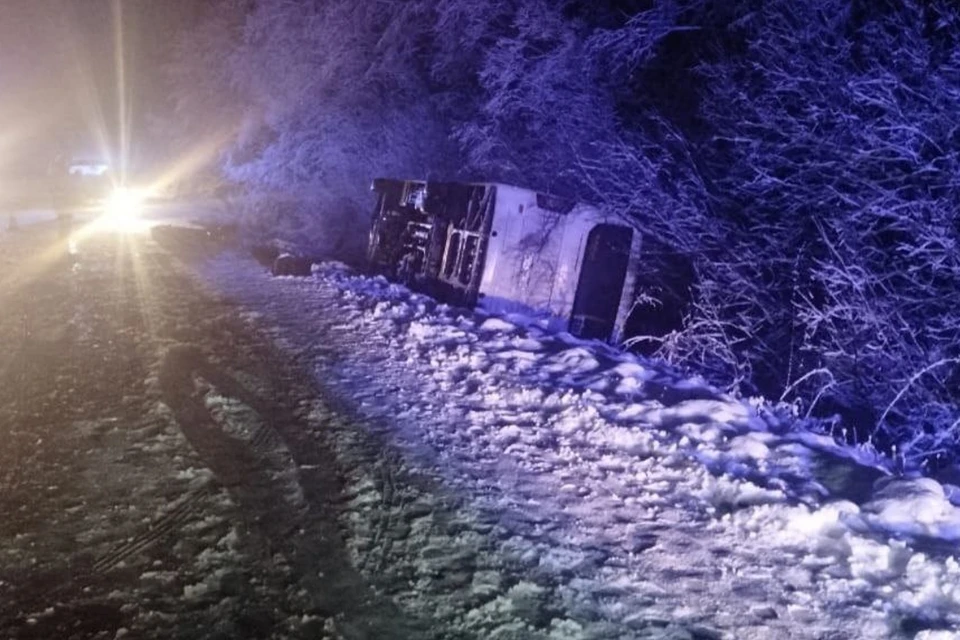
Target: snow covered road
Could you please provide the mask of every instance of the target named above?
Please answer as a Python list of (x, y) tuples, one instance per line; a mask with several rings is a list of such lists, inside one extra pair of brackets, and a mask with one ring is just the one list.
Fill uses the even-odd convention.
[[(720, 394), (703, 383), (601, 345), (550, 333), (522, 318), (498, 318), (447, 307), (384, 280), (359, 276), (340, 264), (324, 264), (311, 279), (272, 279), (250, 260), (224, 254), (198, 268), (205, 283), (243, 306), (248, 324), (269, 331), (274, 341), (344, 400), (345, 412), (361, 415), (387, 447), (398, 451), (393, 467), (448, 486), (447, 498), (478, 523), (469, 535), (435, 537), (435, 530), (419, 519), (392, 535), (370, 530), (365, 512), (373, 501), (388, 520), (401, 512), (406, 500), (363, 486), (360, 470), (347, 524), (347, 540), (357, 563), (374, 583), (386, 585), (403, 610), (433, 617), (445, 626), (496, 638), (908, 638), (935, 640), (960, 637), (960, 567), (952, 555), (960, 533), (960, 512), (949, 500), (955, 490), (927, 479), (895, 478), (862, 451), (840, 448), (827, 438), (796, 430), (791, 421)], [(350, 459), (350, 431), (333, 434), (342, 458)], [(450, 566), (447, 561), (459, 554), (474, 560)], [(481, 568), (475, 559), (481, 546), (485, 560)]]
[(368, 584), (350, 562), (339, 527), (343, 502), (336, 458), (316, 431), (342, 419), (327, 406), (294, 366), (236, 320), (236, 308), (195, 287), (173, 258), (146, 237), (77, 232), (69, 241), (43, 224), (0, 242), (0, 432), (0, 638), (73, 639), (100, 638), (433, 638), (429, 624), (408, 618)]

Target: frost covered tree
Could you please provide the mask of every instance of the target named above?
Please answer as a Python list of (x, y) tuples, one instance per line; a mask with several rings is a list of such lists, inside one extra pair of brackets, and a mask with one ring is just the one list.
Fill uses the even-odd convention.
[[(628, 211), (670, 211), (666, 219), (647, 221), (670, 245), (692, 256), (697, 274), (694, 299), (681, 330), (655, 338), (657, 355), (704, 372), (735, 389), (793, 400), (815, 414), (840, 413), (855, 434), (918, 459), (956, 448), (958, 424), (957, 259), (956, 124), (959, 75), (954, 44), (958, 37), (956, 8), (942, 3), (895, 2), (873, 3), (826, 0), (817, 3), (663, 2), (621, 16), (595, 7), (587, 12), (595, 25), (589, 46), (614, 97), (619, 136), (588, 168), (597, 190)], [(619, 162), (632, 157), (635, 171)]]
[[(682, 327), (639, 338), (649, 352), (704, 373), (734, 389), (795, 401), (813, 416), (840, 412), (856, 433), (918, 458), (955, 447), (958, 429), (958, 307), (957, 130), (953, 116), (960, 106), (957, 9), (936, 0), (820, 0), (816, 2), (672, 0), (628, 3), (532, 0), (451, 0), (380, 3), (339, 0), (217, 0), (214, 14), (178, 44), (178, 104), (198, 130), (223, 117), (237, 128), (222, 165), (225, 175), (248, 191), (260, 227), (334, 247), (346, 237), (362, 243), (367, 219), (369, 178), (379, 175), (502, 180), (593, 202), (639, 225), (648, 240), (645, 266), (654, 265), (637, 300), (652, 318), (682, 308)], [(656, 281), (682, 270), (672, 292)]]
[(954, 115), (960, 107), (960, 58), (948, 43), (957, 36), (956, 10), (947, 5), (895, 2), (866, 5), (828, 0), (816, 3), (771, 2), (744, 14), (734, 27), (745, 48), (740, 55), (702, 66), (707, 89), (701, 109), (713, 132), (704, 148), (721, 212), (738, 227), (732, 241), (746, 260), (743, 267), (717, 271), (720, 290), (751, 288), (756, 294), (748, 311), (732, 310), (724, 297), (700, 301), (722, 317), (734, 320), (767, 355), (771, 387), (859, 418), (852, 425), (862, 436), (875, 437), (906, 455), (922, 457), (955, 447), (958, 436), (958, 305), (960, 293), (957, 210), (958, 130)]
[(373, 3), (337, 2), (262, 2), (248, 17), (234, 65), (236, 81), (255, 113), (255, 126), (240, 140), (226, 170), (234, 180), (257, 186), (260, 193), (280, 202), (281, 210), (301, 209), (303, 214), (287, 216), (299, 222), (301, 234), (314, 240), (328, 239), (328, 247), (362, 244), (368, 219), (370, 179), (379, 175), (422, 175), (442, 172), (450, 165), (451, 147), (444, 124), (436, 117), (425, 82), (419, 50), (424, 29), (423, 3), (407, 3), (385, 8)]
[[(464, 150), (470, 169), (478, 174), (543, 189), (563, 195), (575, 195), (577, 188), (575, 170), (577, 158), (587, 153), (587, 147), (592, 141), (611, 137), (616, 128), (606, 91), (597, 85), (580, 25), (565, 19), (554, 2), (479, 2), (466, 13), (463, 3), (441, 3), (441, 19), (438, 24), (442, 41), (453, 47), (461, 25), (472, 40), (467, 46), (468, 51), (482, 49), (473, 61), (479, 98), (474, 109), (457, 125), (457, 137)], [(438, 58), (434, 70), (435, 74), (450, 73), (449, 52)], [(455, 20), (451, 15), (455, 6), (460, 9)]]
[(425, 68), (419, 52), (426, 27), (422, 14), (429, 3), (399, 3), (386, 8), (372, 3), (266, 0), (254, 3), (237, 0), (216, 2), (208, 18), (185, 36), (171, 70), (182, 113), (203, 114), (197, 121), (200, 126), (211, 126), (205, 115), (217, 115), (233, 125), (234, 136), (223, 157), (222, 170), (227, 179), (244, 188), (246, 217), (255, 231), (307, 242), (319, 249), (356, 251), (362, 243), (368, 218), (370, 179), (379, 175), (419, 175), (448, 168), (452, 149), (447, 132), (435, 113), (424, 82)]

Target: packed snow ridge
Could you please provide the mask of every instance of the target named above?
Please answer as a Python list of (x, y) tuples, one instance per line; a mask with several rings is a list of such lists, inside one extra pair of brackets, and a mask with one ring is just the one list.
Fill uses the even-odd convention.
[[(225, 254), (206, 265), (203, 276), (221, 291), (256, 311), (249, 317), (269, 327), (280, 345), (313, 359), (317, 379), (351, 397), (362, 415), (389, 425), (389, 436), (413, 464), (431, 468), (479, 509), (501, 513), (502, 549), (556, 580), (570, 619), (555, 622), (546, 637), (702, 637), (709, 637), (752, 638), (960, 638), (960, 570), (953, 544), (960, 539), (960, 510), (951, 500), (957, 489), (922, 477), (898, 477), (862, 451), (805, 430), (761, 403), (740, 401), (658, 363), (594, 342), (550, 332), (529, 317), (492, 315), (450, 307), (379, 277), (366, 277), (336, 262), (316, 266), (312, 279), (271, 278), (249, 260)], [(507, 594), (484, 605), (492, 610), (509, 605)], [(649, 631), (653, 619), (663, 619), (662, 636)], [(628, 635), (602, 635), (600, 627)]]

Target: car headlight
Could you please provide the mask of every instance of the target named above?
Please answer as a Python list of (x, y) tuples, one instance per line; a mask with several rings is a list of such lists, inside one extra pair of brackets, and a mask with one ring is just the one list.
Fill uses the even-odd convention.
[(142, 214), (146, 196), (142, 191), (126, 187), (117, 187), (112, 192), (107, 199), (105, 206), (105, 214), (110, 218), (118, 220), (129, 220), (136, 219)]

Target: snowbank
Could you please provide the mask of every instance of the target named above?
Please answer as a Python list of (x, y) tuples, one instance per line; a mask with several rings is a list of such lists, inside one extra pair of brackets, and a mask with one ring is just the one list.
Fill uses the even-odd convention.
[[(500, 317), (448, 307), (380, 278), (361, 277), (339, 263), (321, 265), (311, 279), (271, 279), (251, 262), (226, 255), (205, 266), (207, 280), (256, 311), (250, 322), (269, 325), (278, 344), (313, 360), (318, 380), (352, 398), (360, 414), (387, 426), (392, 441), (406, 452), (410, 464), (437, 472), (480, 510), (497, 515), (503, 550), (555, 582), (580, 630), (569, 637), (597, 637), (603, 624), (622, 633), (656, 627), (664, 632), (639, 637), (819, 638), (949, 638), (960, 623), (960, 571), (952, 544), (960, 538), (960, 512), (950, 501), (951, 491), (928, 479), (895, 478), (862, 451), (839, 446), (831, 439), (801, 431), (766, 412), (653, 362), (565, 334), (551, 334), (534, 320), (512, 316)], [(671, 635), (674, 623), (682, 623), (685, 635)]]

